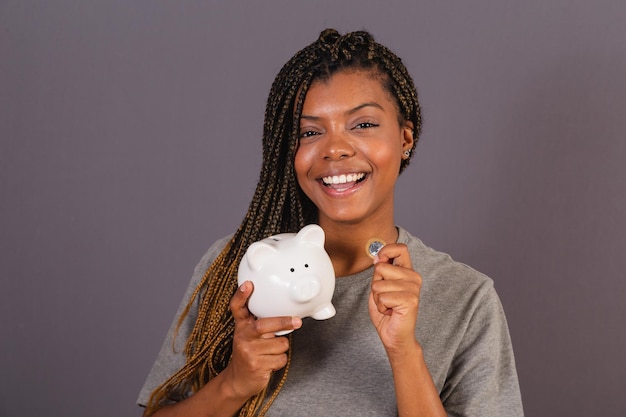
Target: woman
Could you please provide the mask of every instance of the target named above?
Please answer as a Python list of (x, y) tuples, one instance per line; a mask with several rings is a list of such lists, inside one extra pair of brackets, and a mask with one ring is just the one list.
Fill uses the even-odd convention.
[[(282, 69), (274, 81), (267, 103), (263, 143), (263, 166), (258, 186), (244, 221), (233, 236), (214, 243), (197, 267), (188, 291), (138, 402), (147, 407), (144, 415), (227, 416), (239, 415), (306, 416), (394, 416), (519, 416), (523, 414), (512, 349), (503, 312), (491, 279), (431, 249), (394, 223), (394, 192), (396, 179), (409, 162), (420, 135), (421, 113), (413, 81), (399, 58), (364, 31), (340, 35), (334, 30), (325, 30), (317, 41), (300, 51)], [(249, 281), (237, 288), (237, 266), (249, 244), (273, 234), (297, 231), (308, 223), (318, 223), (326, 233), (326, 247), (337, 277), (333, 301), (338, 315), (326, 321), (302, 321), (296, 317), (254, 318), (245, 305), (254, 288)], [(365, 248), (372, 237), (388, 242), (372, 261)], [(277, 337), (275, 331), (299, 329), (289, 336)]]

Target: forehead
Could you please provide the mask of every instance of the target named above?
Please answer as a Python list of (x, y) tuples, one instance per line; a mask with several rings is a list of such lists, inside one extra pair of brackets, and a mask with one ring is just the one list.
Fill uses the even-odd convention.
[(303, 111), (322, 105), (328, 106), (331, 103), (337, 106), (342, 106), (359, 105), (365, 102), (375, 102), (382, 106), (386, 106), (391, 105), (395, 107), (395, 99), (388, 90), (387, 85), (387, 76), (378, 71), (368, 70), (355, 70), (350, 69), (337, 72), (328, 77), (315, 79), (311, 84), (307, 92), (304, 102)]

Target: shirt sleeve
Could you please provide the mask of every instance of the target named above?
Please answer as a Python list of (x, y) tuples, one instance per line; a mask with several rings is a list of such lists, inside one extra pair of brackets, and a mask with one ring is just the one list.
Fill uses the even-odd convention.
[(512, 345), (504, 312), (499, 298), (492, 284), (484, 292), (476, 306), (454, 358), (450, 374), (446, 380), (441, 395), (445, 409), (451, 417), (515, 417), (524, 416)]

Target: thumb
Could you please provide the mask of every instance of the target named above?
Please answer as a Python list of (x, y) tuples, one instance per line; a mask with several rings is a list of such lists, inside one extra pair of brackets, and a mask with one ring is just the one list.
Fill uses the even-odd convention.
[(230, 309), (235, 320), (245, 319), (252, 316), (247, 307), (248, 300), (254, 289), (254, 284), (250, 281), (246, 281), (241, 284), (233, 296), (230, 302)]

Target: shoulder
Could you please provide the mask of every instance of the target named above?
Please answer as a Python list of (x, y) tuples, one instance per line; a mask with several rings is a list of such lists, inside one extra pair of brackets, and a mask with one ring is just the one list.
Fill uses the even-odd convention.
[[(229, 235), (214, 242), (204, 254), (196, 266), (193, 273), (178, 309), (170, 330), (171, 331), (176, 327), (179, 320), (184, 314), (189, 305), (189, 309), (179, 327), (177, 342), (184, 343), (192, 330), (197, 316), (200, 300), (200, 294), (195, 291), (203, 279), (207, 271), (210, 266), (230, 240), (233, 235)], [(184, 344), (181, 344), (178, 348), (183, 349)], [(193, 301), (194, 293), (196, 298)]]
[(213, 262), (232, 238), (233, 234), (230, 234), (219, 239), (214, 242), (203, 255), (200, 260), (196, 266), (190, 283), (190, 287), (198, 284), (204, 275), (206, 271)]
[(446, 253), (435, 250), (427, 246), (419, 239), (413, 236), (401, 228), (399, 241), (408, 245), (414, 270), (422, 276), (422, 287), (420, 293), (420, 317), (425, 326), (431, 325), (440, 330), (444, 327), (451, 329), (457, 336), (462, 334), (471, 325), (471, 321), (480, 316), (488, 318), (484, 325), (489, 322), (500, 321), (503, 313), (498, 295), (494, 287), (494, 282), (490, 277), (463, 263), (456, 261)]
[(233, 236), (229, 235), (214, 242), (204, 254), (195, 268), (189, 284), (172, 322), (158, 355), (139, 395), (137, 403), (144, 406), (148, 403), (151, 393), (186, 363), (186, 357), (184, 353), (187, 339), (193, 328), (197, 314), (197, 302), (191, 305), (188, 313), (178, 327), (178, 323), (197, 287), (209, 267)]
[(426, 246), (421, 240), (400, 229), (399, 242), (408, 246), (414, 268), (422, 277), (423, 281), (420, 296), (417, 336), (424, 349), (425, 358), (434, 381), (440, 391), (444, 405), (450, 414), (491, 416), (500, 415), (522, 415), (522, 411), (513, 352), (504, 311), (491, 278), (469, 266), (455, 260), (449, 255)]
[(448, 254), (434, 249), (426, 245), (418, 238), (412, 235), (404, 229), (399, 228), (399, 237), (398, 241), (407, 245), (410, 254), (414, 269), (422, 275), (425, 285), (438, 287), (440, 286), (448, 288), (452, 287), (464, 293), (471, 291), (488, 291), (493, 288), (493, 281), (490, 277), (463, 263), (455, 260)]

